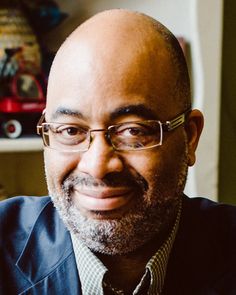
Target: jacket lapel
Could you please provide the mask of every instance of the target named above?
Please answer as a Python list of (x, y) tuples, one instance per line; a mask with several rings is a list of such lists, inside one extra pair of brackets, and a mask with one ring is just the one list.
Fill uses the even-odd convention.
[(76, 264), (71, 240), (70, 235), (60, 218), (56, 210), (50, 201), (44, 208), (36, 221), (24, 248), (16, 264), (16, 265), (25, 277), (31, 284), (30, 288), (22, 292), (21, 294), (57, 294), (59, 291), (61, 295), (64, 289), (65, 294), (80, 294), (80, 286)]

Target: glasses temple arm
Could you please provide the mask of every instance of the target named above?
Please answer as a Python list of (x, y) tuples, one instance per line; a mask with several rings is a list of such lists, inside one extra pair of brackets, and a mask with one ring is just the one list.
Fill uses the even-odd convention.
[(187, 111), (177, 117), (172, 120), (168, 121), (167, 122), (162, 124), (164, 128), (165, 131), (169, 131), (173, 130), (181, 125), (185, 122), (185, 118), (188, 113), (191, 112), (191, 109), (188, 109)]
[(37, 134), (40, 135), (41, 135), (42, 125), (43, 121), (44, 123), (45, 118), (45, 114), (46, 110), (44, 109), (40, 118), (37, 124), (37, 128), (36, 126), (37, 130)]

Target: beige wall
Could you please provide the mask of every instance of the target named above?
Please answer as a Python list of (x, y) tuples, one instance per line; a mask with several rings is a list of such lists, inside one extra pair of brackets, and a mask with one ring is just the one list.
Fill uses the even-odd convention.
[(0, 184), (4, 184), (4, 192), (7, 196), (22, 195), (43, 195), (47, 194), (47, 192), (44, 177), (43, 161), (42, 152), (28, 152), (26, 153), (0, 153)]

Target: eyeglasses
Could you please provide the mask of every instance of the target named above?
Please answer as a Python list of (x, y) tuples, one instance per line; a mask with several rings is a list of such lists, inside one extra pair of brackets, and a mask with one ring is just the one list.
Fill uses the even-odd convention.
[(58, 151), (65, 152), (84, 152), (88, 150), (94, 138), (92, 134), (95, 132), (104, 132), (105, 137), (115, 151), (131, 151), (142, 150), (156, 147), (162, 145), (163, 139), (163, 132), (167, 131), (168, 132), (174, 130), (185, 122), (186, 115), (190, 110), (187, 111), (179, 115), (170, 121), (162, 122), (158, 120), (133, 121), (112, 125), (105, 129), (90, 129), (79, 124), (57, 123), (50, 123), (44, 122), (45, 118), (45, 113), (44, 111), (37, 125), (37, 133), (42, 136), (43, 142), (45, 146)]

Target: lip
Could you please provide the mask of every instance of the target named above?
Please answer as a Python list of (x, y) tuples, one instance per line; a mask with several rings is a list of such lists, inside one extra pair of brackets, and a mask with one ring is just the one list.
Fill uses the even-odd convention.
[(100, 189), (94, 188), (76, 188), (74, 192), (75, 193), (74, 198), (75, 203), (79, 206), (89, 211), (108, 211), (118, 209), (128, 204), (133, 194), (131, 188), (125, 188), (121, 187), (119, 188), (98, 188)]

